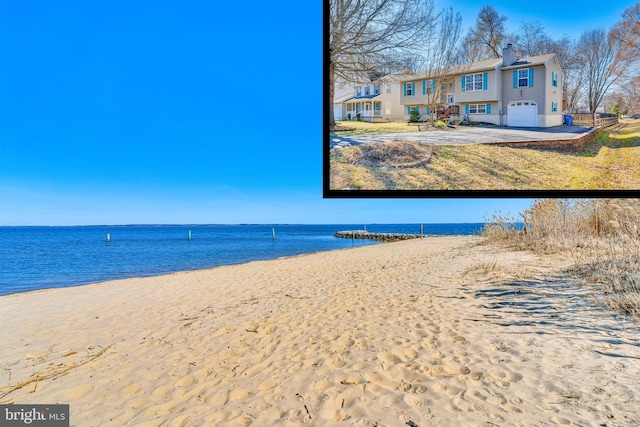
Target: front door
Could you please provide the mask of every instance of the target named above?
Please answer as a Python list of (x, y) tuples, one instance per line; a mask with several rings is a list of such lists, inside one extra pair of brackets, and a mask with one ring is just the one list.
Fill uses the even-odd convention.
[(455, 95), (453, 94), (448, 94), (447, 97), (447, 105), (454, 105), (455, 103)]

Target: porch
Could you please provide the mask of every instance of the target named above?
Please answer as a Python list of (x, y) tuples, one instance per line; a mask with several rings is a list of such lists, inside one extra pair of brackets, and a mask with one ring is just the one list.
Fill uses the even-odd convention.
[(431, 106), (422, 104), (420, 105), (413, 105), (407, 106), (405, 117), (405, 121), (409, 120), (412, 111), (417, 111), (421, 116), (419, 121), (424, 122), (437, 121), (458, 120), (460, 115), (460, 105), (437, 105), (432, 112)]
[(366, 121), (370, 122), (379, 121), (385, 121), (382, 112), (382, 104), (380, 101), (376, 101), (369, 99), (365, 99), (361, 100), (353, 100), (350, 102), (346, 103), (346, 112), (345, 116), (348, 121)]

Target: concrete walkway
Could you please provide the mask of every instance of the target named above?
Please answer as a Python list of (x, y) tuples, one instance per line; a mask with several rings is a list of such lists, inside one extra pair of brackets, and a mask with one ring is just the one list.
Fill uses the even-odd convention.
[(429, 144), (437, 144), (441, 145), (458, 144), (493, 143), (521, 141), (548, 140), (561, 140), (577, 138), (589, 132), (592, 128), (579, 126), (562, 126), (550, 128), (477, 127), (460, 126), (454, 129), (449, 128), (441, 131), (419, 131), (395, 133), (343, 136), (331, 136), (330, 148), (339, 147), (353, 146), (375, 142), (388, 142), (396, 140), (417, 141)]

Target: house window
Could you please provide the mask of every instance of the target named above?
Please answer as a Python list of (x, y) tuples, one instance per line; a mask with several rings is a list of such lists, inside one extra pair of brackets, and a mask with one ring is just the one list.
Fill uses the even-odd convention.
[(434, 84), (433, 80), (427, 80), (426, 83), (426, 93), (427, 95), (431, 95), (433, 91)]
[(369, 111), (370, 109), (370, 104), (366, 103), (368, 104), (365, 104), (365, 111)]
[(361, 97), (362, 95), (362, 93), (361, 88), (357, 88), (356, 91), (356, 97)]
[(518, 70), (518, 87), (526, 87), (530, 86), (529, 81), (529, 69), (525, 69), (523, 70)]
[(486, 104), (470, 104), (469, 107), (469, 114), (485, 114), (487, 113), (486, 108)]
[(376, 114), (380, 114), (381, 112), (381, 102), (374, 102), (373, 105), (374, 113)]
[(406, 86), (406, 96), (412, 96), (413, 94), (413, 83), (407, 83)]
[(557, 87), (558, 85), (558, 74), (557, 74), (554, 72), (552, 72), (552, 86)]
[(558, 103), (554, 102), (552, 102), (552, 112), (555, 113), (558, 111)]
[(385, 84), (386, 93), (391, 93), (391, 84)]
[(470, 91), (483, 90), (483, 73), (476, 73), (478, 74), (465, 75), (465, 90)]
[(365, 86), (365, 96), (369, 96), (370, 94), (370, 86)]
[(379, 95), (380, 93), (380, 84), (375, 84), (374, 87), (374, 95)]

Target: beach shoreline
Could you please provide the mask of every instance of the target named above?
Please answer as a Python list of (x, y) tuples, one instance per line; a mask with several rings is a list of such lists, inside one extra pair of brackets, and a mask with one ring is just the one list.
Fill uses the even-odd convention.
[(72, 426), (114, 425), (381, 425), (540, 425), (544, 424), (611, 425), (640, 424), (632, 403), (640, 397), (640, 351), (636, 326), (591, 303), (587, 294), (561, 273), (570, 261), (544, 258), (527, 252), (514, 252), (488, 245), (478, 236), (445, 236), (335, 250), (176, 273), (0, 296), (0, 320), (5, 327), (0, 365), (0, 403), (69, 403)]

